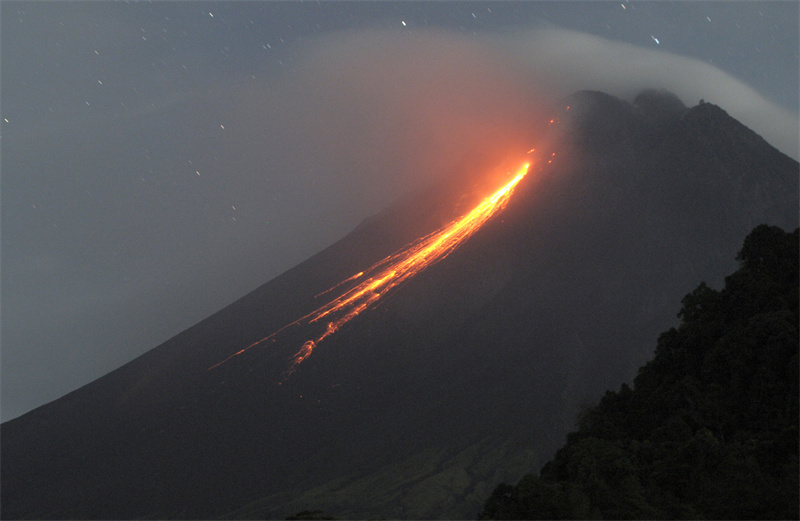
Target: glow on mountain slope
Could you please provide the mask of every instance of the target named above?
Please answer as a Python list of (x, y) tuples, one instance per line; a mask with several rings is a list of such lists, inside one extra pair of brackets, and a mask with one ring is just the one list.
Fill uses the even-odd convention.
[(320, 343), (362, 312), (376, 305), (383, 296), (393, 289), (433, 264), (443, 259), (471, 236), (488, 220), (505, 207), (516, 186), (527, 173), (529, 164), (525, 164), (507, 184), (485, 199), (467, 214), (443, 227), (409, 244), (365, 270), (354, 275), (319, 295), (324, 295), (349, 282), (355, 285), (327, 303), (266, 337), (253, 343), (210, 368), (214, 368), (254, 347), (271, 339), (291, 326), (327, 321), (324, 330), (305, 342), (292, 358), (285, 376), (291, 375), (300, 363), (304, 361)]

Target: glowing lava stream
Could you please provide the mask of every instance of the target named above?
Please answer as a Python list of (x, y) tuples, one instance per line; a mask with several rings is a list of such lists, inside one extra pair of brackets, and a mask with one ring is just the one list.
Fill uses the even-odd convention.
[(483, 201), (470, 212), (459, 219), (413, 242), (378, 262), (368, 269), (354, 275), (319, 295), (323, 295), (348, 282), (364, 278), (364, 280), (331, 301), (264, 338), (255, 342), (211, 367), (212, 369), (256, 346), (271, 339), (286, 328), (304, 323), (309, 324), (326, 318), (330, 320), (322, 333), (304, 343), (300, 350), (294, 355), (285, 376), (290, 376), (301, 362), (305, 360), (319, 343), (363, 311), (375, 305), (387, 292), (428, 267), (444, 258), (473, 234), (494, 215), (505, 207), (515, 187), (528, 171), (529, 164), (525, 164), (511, 181)]

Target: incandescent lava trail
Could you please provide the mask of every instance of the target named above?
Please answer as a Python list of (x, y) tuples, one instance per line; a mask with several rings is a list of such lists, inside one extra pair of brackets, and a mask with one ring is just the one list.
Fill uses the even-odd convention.
[(478, 230), (490, 218), (505, 207), (519, 181), (527, 174), (529, 164), (525, 164), (507, 184), (485, 199), (469, 213), (441, 228), (409, 244), (378, 262), (366, 270), (356, 274), (319, 295), (324, 295), (347, 283), (356, 283), (352, 287), (322, 306), (264, 338), (246, 347), (210, 368), (214, 368), (258, 345), (271, 339), (284, 330), (292, 326), (327, 321), (324, 330), (312, 339), (307, 340), (293, 357), (285, 376), (291, 375), (300, 363), (308, 357), (319, 343), (363, 311), (375, 305), (388, 292), (431, 265), (443, 259)]

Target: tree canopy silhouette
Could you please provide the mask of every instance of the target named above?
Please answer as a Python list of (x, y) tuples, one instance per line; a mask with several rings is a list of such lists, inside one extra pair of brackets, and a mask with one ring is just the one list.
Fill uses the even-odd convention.
[(741, 267), (725, 279), (725, 287), (719, 292), (702, 283), (683, 299), (679, 326), (660, 335), (654, 358), (639, 370), (632, 389), (624, 383), (618, 392), (607, 392), (599, 403), (581, 416), (577, 432), (569, 434), (566, 443), (537, 476), (528, 474), (515, 486), (500, 484), (485, 503), (480, 519), (632, 518), (798, 519), (798, 230), (788, 234), (779, 228), (761, 224), (748, 235), (737, 257)]

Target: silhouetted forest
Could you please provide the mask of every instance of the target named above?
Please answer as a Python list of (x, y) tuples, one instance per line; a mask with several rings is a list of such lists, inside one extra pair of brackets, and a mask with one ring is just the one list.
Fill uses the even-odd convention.
[(542, 469), (539, 476), (528, 474), (516, 485), (500, 484), (485, 503), (481, 519), (647, 518), (742, 519), (798, 519), (798, 229), (789, 234), (776, 227), (760, 225), (748, 235), (737, 257), (741, 267), (726, 279), (724, 289), (716, 291), (703, 283), (683, 299), (679, 326), (660, 334), (654, 358), (640, 369), (632, 387), (624, 384), (618, 392), (609, 392), (579, 419), (578, 430), (568, 435), (566, 443)]

